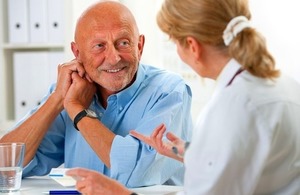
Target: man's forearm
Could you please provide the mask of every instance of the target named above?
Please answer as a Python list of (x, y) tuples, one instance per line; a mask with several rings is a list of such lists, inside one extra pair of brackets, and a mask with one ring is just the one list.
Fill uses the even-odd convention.
[(98, 156), (104, 163), (107, 167), (110, 167), (110, 155), (111, 147), (115, 134), (112, 132), (106, 127), (97, 119), (87, 118), (89, 117), (84, 117), (78, 124), (81, 133), (86, 140)]

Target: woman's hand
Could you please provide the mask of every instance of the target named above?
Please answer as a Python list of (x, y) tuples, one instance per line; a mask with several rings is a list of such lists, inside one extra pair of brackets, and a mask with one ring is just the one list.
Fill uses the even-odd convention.
[(75, 168), (67, 171), (66, 174), (69, 176), (71, 176), (77, 180), (76, 187), (78, 191), (85, 195), (116, 195), (114, 194), (123, 195), (130, 195), (132, 192), (116, 181), (100, 173), (95, 171), (82, 168)]
[(154, 130), (150, 137), (141, 134), (134, 130), (130, 131), (130, 134), (140, 140), (144, 142), (157, 150), (157, 152), (161, 154), (177, 160), (183, 162), (183, 156), (185, 149), (185, 141), (182, 140), (170, 132), (167, 133), (166, 136), (169, 141), (163, 141), (163, 136), (166, 131), (166, 127), (163, 123)]

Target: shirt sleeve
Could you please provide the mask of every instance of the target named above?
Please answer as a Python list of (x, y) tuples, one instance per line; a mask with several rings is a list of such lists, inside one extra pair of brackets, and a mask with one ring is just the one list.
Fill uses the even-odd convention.
[[(184, 168), (182, 163), (167, 157), (160, 155), (151, 147), (129, 135), (124, 137), (120, 136), (116, 136), (113, 142), (110, 156), (111, 158), (111, 177), (116, 179), (128, 187), (135, 187), (159, 184), (164, 184), (173, 177), (176, 184), (182, 184)], [(155, 128), (160, 124), (163, 123), (167, 126), (167, 130), (171, 132), (185, 140), (189, 140), (191, 136), (192, 124), (190, 113), (191, 95), (190, 88), (182, 82), (177, 88), (173, 89), (170, 93), (162, 95), (160, 97), (139, 121), (136, 129), (135, 130), (146, 135), (150, 135)], [(180, 178), (176, 182), (176, 178)], [(179, 177), (175, 177), (176, 174)]]

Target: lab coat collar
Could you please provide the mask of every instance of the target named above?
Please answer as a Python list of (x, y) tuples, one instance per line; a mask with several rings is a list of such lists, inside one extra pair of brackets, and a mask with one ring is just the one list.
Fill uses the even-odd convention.
[(219, 75), (216, 81), (216, 90), (218, 91), (226, 87), (230, 81), (234, 76), (236, 73), (241, 67), (241, 66), (236, 60), (232, 58), (224, 67), (220, 74)]

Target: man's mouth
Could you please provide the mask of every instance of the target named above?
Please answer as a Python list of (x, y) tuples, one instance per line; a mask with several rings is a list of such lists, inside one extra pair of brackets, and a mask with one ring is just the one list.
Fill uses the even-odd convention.
[(121, 68), (117, 69), (113, 69), (105, 70), (106, 72), (111, 73), (116, 73), (124, 69), (125, 68)]

